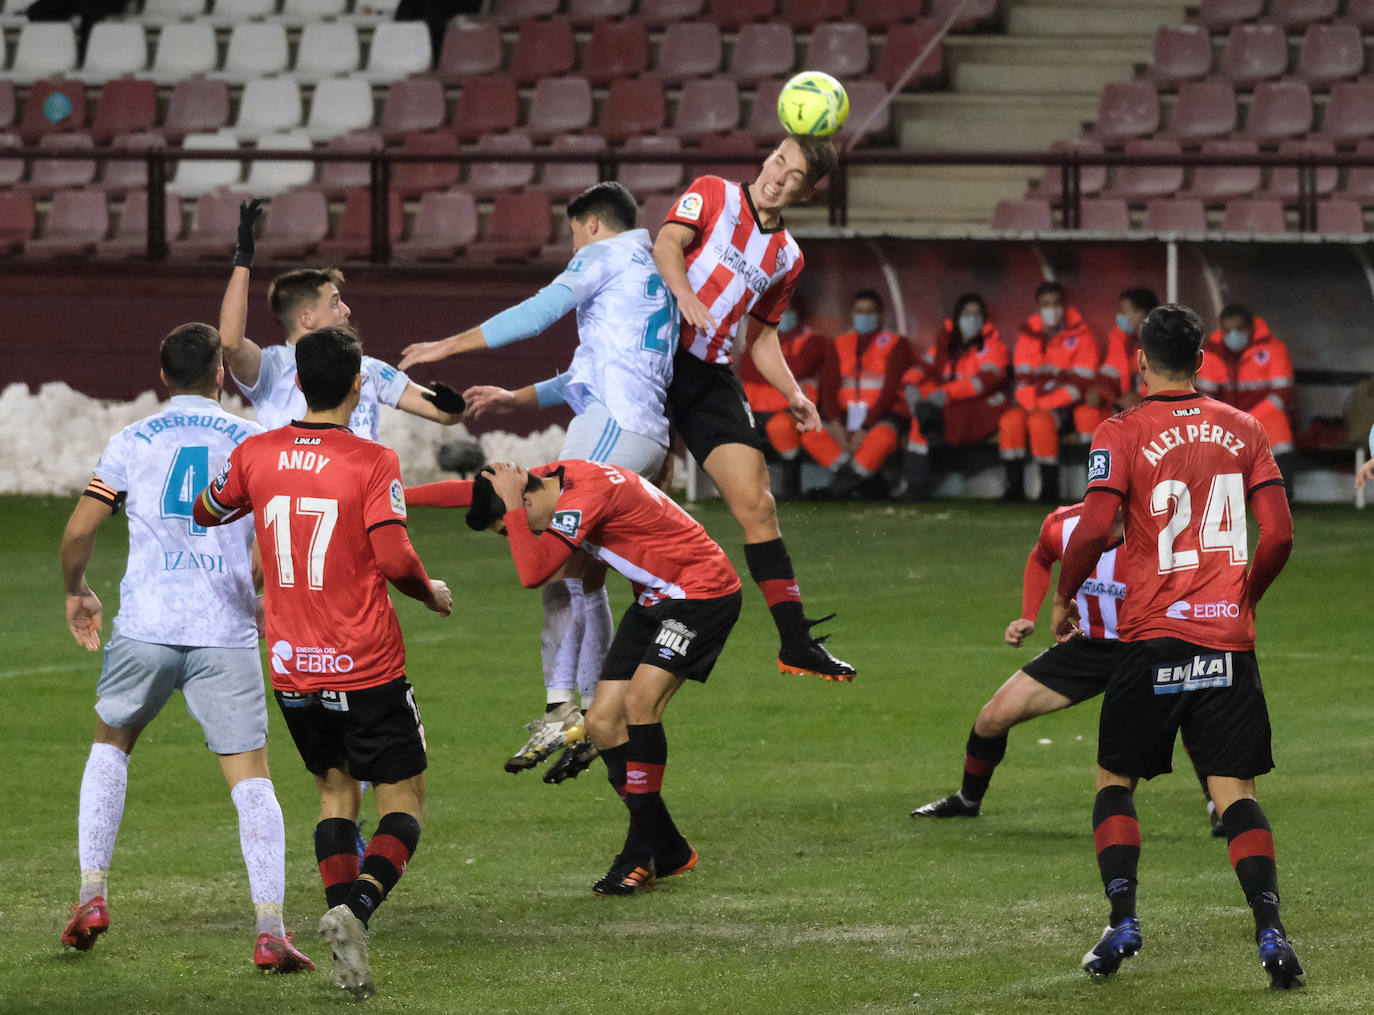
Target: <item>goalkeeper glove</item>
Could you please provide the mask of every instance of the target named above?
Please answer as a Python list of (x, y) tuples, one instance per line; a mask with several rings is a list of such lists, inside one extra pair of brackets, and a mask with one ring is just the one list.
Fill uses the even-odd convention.
[(424, 394), (423, 397), (441, 411), (450, 414), (460, 414), (465, 411), (467, 404), (462, 395), (452, 388), (441, 382), (434, 381), (428, 385), (432, 390)]
[(254, 225), (259, 215), (262, 202), (259, 198), (246, 202), (241, 202), (236, 246), (232, 262), (234, 266), (251, 267), (255, 255)]

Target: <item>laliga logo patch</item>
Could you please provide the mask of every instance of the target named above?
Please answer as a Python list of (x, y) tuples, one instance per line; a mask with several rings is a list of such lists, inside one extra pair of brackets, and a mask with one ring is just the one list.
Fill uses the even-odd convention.
[(555, 513), (552, 517), (549, 528), (571, 538), (575, 537), (581, 526), (581, 510), (563, 510)]
[(688, 193), (680, 200), (675, 213), (678, 217), (689, 219), (695, 221), (699, 219), (703, 206), (703, 198), (697, 193)]
[(226, 460), (225, 465), (213, 484), (215, 488), (222, 489), (227, 480), (230, 469), (232, 465), (232, 461)]
[(1094, 449), (1089, 454), (1087, 476), (1089, 482), (1106, 479), (1110, 476), (1111, 462), (1110, 451), (1103, 449)]
[(395, 478), (391, 481), (390, 488), (390, 506), (393, 513), (405, 517), (407, 512), (403, 489), (402, 485), (399, 479)]
[(282, 640), (273, 645), (271, 651), (271, 664), (273, 672), (279, 675), (291, 675), (285, 664), (293, 658), (293, 648), (289, 642)]

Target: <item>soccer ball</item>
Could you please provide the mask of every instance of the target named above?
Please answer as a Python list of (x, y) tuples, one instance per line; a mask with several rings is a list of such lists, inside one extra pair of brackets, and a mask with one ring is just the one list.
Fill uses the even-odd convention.
[(846, 91), (839, 81), (830, 75), (820, 71), (803, 71), (786, 82), (779, 95), (777, 108), (780, 123), (789, 133), (825, 136), (833, 135), (844, 123), (849, 113), (849, 101)]

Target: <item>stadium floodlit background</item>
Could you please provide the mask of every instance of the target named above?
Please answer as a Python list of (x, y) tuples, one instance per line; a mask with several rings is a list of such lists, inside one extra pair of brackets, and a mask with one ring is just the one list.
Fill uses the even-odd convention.
[[(247, 899), (228, 801), (195, 727), (175, 704), (141, 740), (112, 876), (113, 929), (90, 955), (63, 954), (56, 940), (77, 882), (74, 815), (98, 661), (73, 645), (63, 623), (56, 550), (63, 522), (108, 435), (155, 405), (156, 341), (178, 322), (216, 319), (241, 196), (267, 196), (248, 334), (275, 341), (264, 288), (278, 269), (337, 262), (369, 352), (393, 363), (409, 342), (445, 336), (529, 295), (567, 260), (561, 204), (613, 165), (653, 223), (692, 176), (715, 170), (739, 178), (778, 136), (774, 104), (780, 82), (803, 67), (835, 73), (852, 95), (845, 168), (815, 206), (788, 217), (807, 255), (808, 320), (829, 336), (847, 330), (850, 295), (870, 286), (885, 294), (888, 327), (926, 346), (960, 292), (979, 290), (1006, 338), (1032, 310), (1035, 284), (1057, 278), (1099, 336), (1111, 325), (1119, 290), (1143, 284), (1196, 306), (1210, 326), (1225, 303), (1247, 304), (1289, 345), (1298, 373), (1297, 431), (1343, 413), (1348, 394), (1374, 370), (1366, 206), (1374, 206), (1374, 83), (1365, 77), (1371, 8), (1360, 0), (1207, 0), (1202, 4), (1056, 0), (506, 0), (469, 12), (426, 3), (417, 22), (387, 3), (335, 0), (157, 0), (112, 6), (0, 3), (0, 506), (6, 579), (0, 688), (12, 720), (4, 741), (6, 820), (0, 831), (0, 1011), (316, 1011), (341, 1002), (319, 977), (259, 979), (249, 965)], [(373, 933), (380, 1005), (413, 1011), (1010, 1012), (1038, 1002), (1059, 1011), (1223, 1012), (1267, 1003), (1236, 884), (1187, 770), (1142, 789), (1144, 952), (1105, 988), (1087, 983), (1076, 963), (1105, 916), (1088, 828), (1097, 713), (1092, 703), (1017, 729), (979, 820), (917, 825), (908, 810), (957, 786), (965, 734), (981, 702), (1030, 654), (1001, 644), (1043, 510), (955, 496), (992, 490), (976, 463), (929, 505), (794, 502), (781, 511), (807, 601), (838, 613), (833, 645), (861, 671), (852, 687), (777, 676), (766, 610), (754, 595), (710, 685), (685, 692), (671, 710), (669, 796), (702, 859), (698, 872), (637, 899), (596, 901), (587, 888), (616, 841), (620, 807), (597, 768), (560, 788), (500, 771), (537, 692), (537, 610), (495, 540), (480, 540), (444, 511), (415, 510), (411, 533), (430, 570), (453, 585), (458, 609), (444, 622), (398, 603), (432, 752), (430, 817), (415, 863)], [(1281, 767), (1259, 785), (1278, 845), (1286, 917), (1310, 977), (1304, 995), (1272, 1001), (1315, 1013), (1368, 1011), (1371, 889), (1368, 646), (1369, 517), (1349, 505), (1358, 434), (1320, 428), (1302, 452), (1294, 559), (1259, 611), (1260, 649)], [(316, 815), (312, 791), (275, 716), (271, 756), (288, 826), (288, 923), (314, 958), (321, 896), (307, 840)], [(529, 382), (565, 363), (576, 336), (568, 320), (540, 340), (438, 365), (431, 375), (453, 384)], [(566, 418), (553, 413), (474, 430), (488, 456), (531, 463), (552, 456)], [(437, 478), (438, 430), (388, 417), (382, 427), (412, 483)], [(91, 581), (113, 617), (125, 539), (119, 520), (102, 529)], [(692, 508), (742, 568), (734, 520), (709, 500)], [(185, 147), (243, 156), (159, 162), (105, 156)], [(1082, 166), (1043, 170), (1000, 155), (1076, 152)], [(256, 151), (362, 153), (357, 162), (254, 159)], [(149, 192), (165, 226), (166, 258), (148, 261)], [(1072, 175), (1080, 229), (1062, 231), (1063, 172)], [(373, 196), (384, 194), (389, 233), (377, 244)]]

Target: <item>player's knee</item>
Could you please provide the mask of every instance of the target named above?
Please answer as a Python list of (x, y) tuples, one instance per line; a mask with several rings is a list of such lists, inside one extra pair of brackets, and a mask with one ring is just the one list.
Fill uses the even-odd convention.
[(1009, 708), (1007, 703), (995, 695), (991, 700), (984, 705), (975, 722), (974, 732), (983, 737), (998, 737), (1006, 734), (1017, 722), (1019, 717), (1016, 710)]

